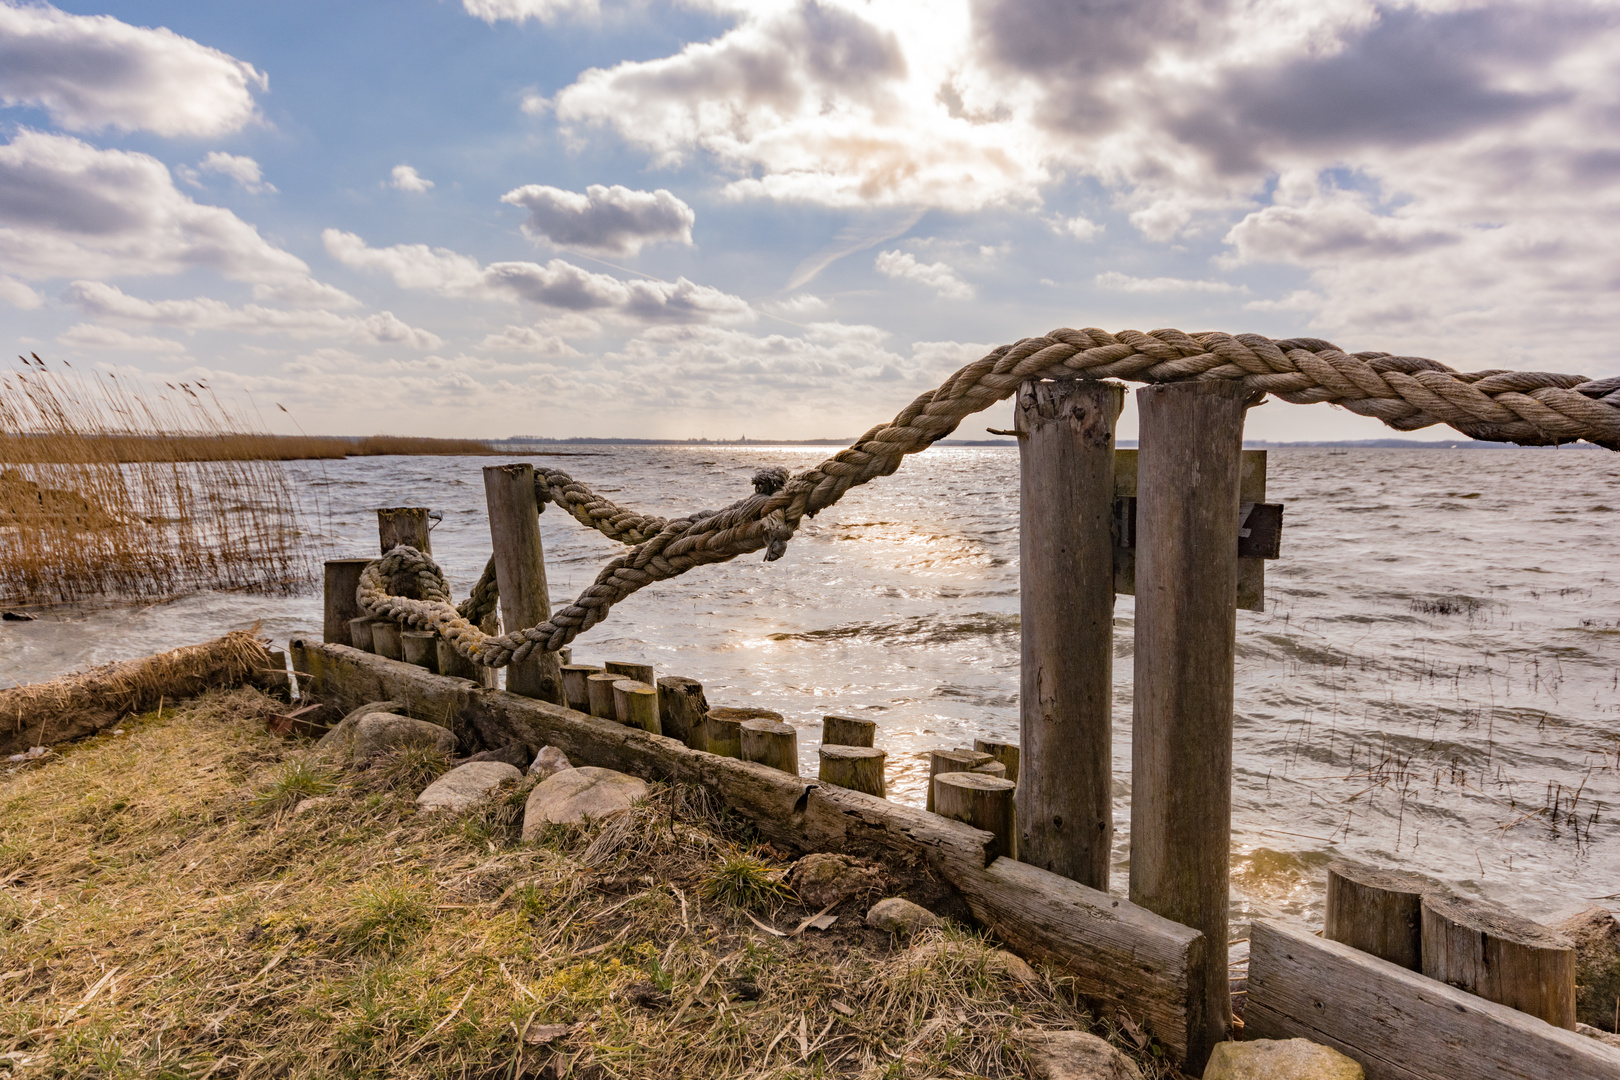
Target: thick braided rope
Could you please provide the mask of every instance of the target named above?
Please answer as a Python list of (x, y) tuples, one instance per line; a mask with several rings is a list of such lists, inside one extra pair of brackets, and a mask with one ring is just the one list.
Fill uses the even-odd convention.
[(489, 664), (500, 653), (522, 661), (536, 648), (554, 652), (602, 620), (613, 605), (651, 583), (765, 548), (767, 561), (779, 557), (803, 518), (835, 503), (851, 488), (896, 471), (902, 460), (952, 433), (963, 419), (1011, 396), (1024, 381), (1034, 378), (1116, 378), (1152, 383), (1198, 380), (1237, 380), (1257, 395), (1270, 393), (1295, 404), (1330, 402), (1407, 432), (1443, 422), (1472, 438), (1547, 446), (1582, 439), (1620, 451), (1620, 379), (1590, 380), (1582, 376), (1493, 370), (1463, 374), (1432, 360), (1373, 352), (1348, 354), (1326, 341), (1162, 330), (1152, 332), (1061, 329), (996, 349), (953, 374), (940, 387), (919, 396), (888, 424), (873, 428), (854, 444), (770, 493), (758, 493), (718, 512), (659, 522), (613, 507), (627, 524), (621, 529), (606, 500), (599, 518), (588, 489), (569, 480), (561, 485), (570, 514), (597, 529), (604, 520), (624, 536), (643, 534), (630, 551), (608, 562), (588, 589), (544, 624), (487, 639), (478, 661)]

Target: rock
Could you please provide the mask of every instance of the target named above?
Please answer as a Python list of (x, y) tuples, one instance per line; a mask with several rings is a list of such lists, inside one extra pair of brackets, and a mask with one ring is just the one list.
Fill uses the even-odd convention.
[(886, 885), (887, 875), (878, 864), (845, 855), (826, 853), (818, 853), (805, 856), (793, 864), (785, 880), (806, 906), (819, 909), (853, 894), (881, 890)]
[(1613, 1034), (1584, 1023), (1577, 1022), (1575, 1030), (1579, 1034), (1596, 1039), (1612, 1047), (1620, 1048), (1620, 1034)]
[(1099, 1037), (1083, 1031), (1022, 1031), (1017, 1036), (1025, 1045), (1034, 1076), (1040, 1080), (1142, 1080), (1142, 1074), (1136, 1064), (1118, 1049)]
[(449, 757), (455, 753), (457, 743), (455, 735), (447, 729), (432, 723), (390, 713), (370, 713), (361, 717), (354, 727), (353, 760), (356, 767), (363, 767), (383, 756), (398, 750), (421, 746), (430, 747)]
[(1575, 943), (1577, 973), (1576, 1018), (1580, 1022), (1608, 1032), (1616, 1029), (1616, 1011), (1620, 1004), (1620, 922), (1605, 907), (1593, 907), (1559, 923), (1557, 928)]
[(522, 774), (516, 767), (504, 761), (469, 761), (449, 771), (430, 784), (416, 799), (418, 806), (425, 810), (444, 810), (456, 813), (464, 812), (479, 802), (492, 790), (506, 780), (521, 780)]
[(548, 745), (542, 748), (528, 768), (529, 774), (547, 778), (559, 772), (573, 767), (564, 753), (557, 747)]
[(1216, 1045), (1203, 1074), (1203, 1080), (1364, 1080), (1363, 1068), (1352, 1059), (1330, 1048), (1302, 1038), (1283, 1040), (1258, 1040), (1239, 1042), (1223, 1042)]
[(528, 766), (533, 755), (529, 745), (519, 742), (514, 742), (498, 749), (483, 751), (472, 755), (465, 760), (469, 763), (496, 762), (508, 764), (521, 771)]
[(308, 812), (316, 811), (337, 801), (333, 796), (316, 796), (301, 800), (294, 808), (293, 813), (294, 817), (300, 816)]
[(917, 968), (933, 963), (942, 957), (956, 956), (967, 962), (976, 963), (981, 957), (987, 970), (1015, 978), (1031, 988), (1038, 986), (1039, 977), (1032, 967), (1021, 958), (1005, 950), (937, 939), (912, 945), (903, 955), (908, 967)]
[(942, 921), (934, 913), (919, 905), (900, 897), (892, 897), (881, 900), (870, 908), (866, 916), (866, 924), (875, 929), (904, 937), (908, 937), (920, 930), (940, 926)]
[(546, 824), (580, 824), (589, 819), (597, 820), (624, 812), (635, 802), (648, 794), (648, 785), (640, 779), (608, 769), (588, 766), (564, 770), (545, 779), (532, 790), (526, 803), (522, 836), (525, 841), (534, 840)]
[(348, 713), (334, 726), (319, 739), (314, 748), (320, 756), (346, 762), (353, 756), (354, 730), (360, 718), (368, 714), (397, 712), (405, 707), (402, 702), (387, 700), (368, 703)]

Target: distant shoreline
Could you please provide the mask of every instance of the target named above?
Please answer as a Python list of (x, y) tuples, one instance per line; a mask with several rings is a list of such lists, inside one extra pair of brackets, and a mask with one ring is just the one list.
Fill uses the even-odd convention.
[[(512, 452), (561, 446), (622, 446), (626, 445), (720, 447), (751, 446), (814, 446), (845, 447), (855, 442), (855, 438), (797, 440), (775, 439), (672, 439), (585, 437), (554, 438), (546, 437), (514, 437), (506, 439), (485, 440), (492, 449), (502, 452)], [(1331, 448), (1354, 449), (1445, 449), (1490, 450), (1494, 449), (1593, 450), (1601, 448), (1589, 443), (1577, 442), (1555, 447), (1522, 447), (1512, 443), (1471, 440), (1421, 440), (1385, 439), (1325, 441), (1282, 441), (1246, 440), (1243, 445), (1248, 449)], [(1015, 447), (1018, 442), (1014, 438), (977, 440), (967, 439), (944, 439), (932, 445), (963, 447)], [(1137, 448), (1137, 439), (1118, 441), (1119, 448)]]

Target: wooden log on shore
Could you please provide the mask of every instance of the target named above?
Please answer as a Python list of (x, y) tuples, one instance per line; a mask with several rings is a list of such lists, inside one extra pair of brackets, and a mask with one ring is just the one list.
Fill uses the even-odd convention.
[[(1141, 431), (1138, 471), (1130, 887), (1132, 902), (1204, 933), (1210, 950), (1204, 1017), (1207, 1026), (1188, 1055), (1187, 1071), (1201, 1072), (1214, 1045), (1228, 1038), (1231, 1016), (1227, 961), (1237, 554), (1234, 523), (1238, 520), (1242, 432), (1249, 391), (1238, 382), (1188, 382), (1147, 387), (1137, 391)], [(1022, 780), (1028, 785), (1036, 758), (1026, 733)], [(1032, 833), (1020, 806), (1020, 832)]]
[[(502, 618), (509, 632), (546, 622), (551, 614), (534, 482), (534, 466), (522, 463), (484, 467), (483, 473)], [(556, 654), (535, 650), (525, 660), (513, 662), (505, 667), (507, 691), (559, 704), (564, 703), (559, 660)]]
[(704, 722), (706, 746), (709, 752), (722, 756), (737, 758), (741, 756), (741, 723), (747, 720), (760, 719), (782, 722), (783, 718), (780, 713), (768, 709), (749, 707), (710, 707)]
[(766, 719), (750, 719), (740, 723), (740, 756), (742, 760), (763, 764), (795, 776), (799, 776), (799, 761), (796, 728), (784, 722)]
[[(1187, 990), (1204, 986), (1206, 962), (1204, 936), (1128, 902), (1004, 857), (985, 866), (984, 849), (994, 837), (969, 826), (867, 794), (799, 778), (760, 765), (692, 750), (676, 741), (539, 701), (489, 690), (339, 646), (295, 638), (290, 651), (308, 693), (345, 711), (379, 699), (404, 701), (410, 714), (452, 724), (494, 748), (516, 742), (558, 746), (572, 761), (616, 769), (648, 779), (705, 786), (781, 848), (802, 853), (832, 851), (880, 859), (900, 867), (921, 867), (959, 891), (977, 921), (1021, 955), (1057, 964), (1074, 977), (1077, 991), (1089, 1000), (1132, 1016), (1177, 1059), (1185, 1055), (1189, 1032), (1202, 1030), (1202, 994)], [(882, 753), (845, 747), (846, 752)]]
[(655, 671), (652, 665), (635, 662), (609, 660), (603, 663), (602, 668), (605, 672), (617, 674), (622, 678), (627, 678), (650, 685), (656, 685)]
[(827, 715), (823, 717), (822, 744), (866, 747), (874, 747), (876, 726), (874, 721), (863, 720), (832, 715)]
[(989, 754), (963, 748), (929, 751), (929, 779), (924, 808), (930, 812), (935, 812), (934, 780), (941, 774), (964, 771), (972, 771), (997, 764)]
[(612, 685), (616, 720), (620, 723), (639, 728), (655, 734), (662, 734), (659, 712), (656, 687), (639, 681), (620, 677)]
[(682, 742), (695, 750), (707, 750), (706, 733), (704, 724), (709, 708), (703, 692), (702, 684), (696, 680), (679, 676), (664, 676), (657, 679), (660, 718), (663, 734)]
[(1431, 893), (1422, 897), (1422, 971), (1425, 976), (1541, 1019), (1559, 1028), (1575, 1029), (1576, 959), (1573, 943), (1559, 933), (1491, 903)]
[(398, 624), (385, 620), (377, 620), (372, 627), (373, 652), (377, 655), (396, 661), (403, 659), (401, 629)]
[(1020, 610), (1021, 614), (1020, 745), (1027, 751), (1016, 797), (1020, 859), (1105, 892), (1108, 888), (1113, 832), (1112, 731), (1114, 428), (1123, 406), (1124, 387), (1107, 381), (1028, 381), (1019, 389), (1014, 424), (1020, 435)]
[(437, 634), (430, 631), (412, 630), (401, 630), (401, 648), (403, 661), (438, 673), (438, 656), (437, 643), (440, 639)]
[(395, 507), (378, 509), (377, 513), (379, 529), (380, 551), (385, 554), (396, 546), (404, 545), (412, 547), (427, 554), (431, 554), (429, 509), (424, 507)]
[(976, 739), (974, 743), (975, 750), (989, 755), (1004, 766), (1006, 779), (1017, 784), (1019, 777), (1019, 759), (1020, 753), (1018, 744), (990, 740)]
[(352, 647), (368, 652), (375, 652), (372, 637), (372, 626), (378, 620), (369, 616), (362, 616), (348, 621), (348, 643)]
[(617, 707), (614, 698), (613, 686), (622, 676), (604, 671), (586, 676), (588, 710), (591, 715), (617, 722)]
[(1323, 936), (1410, 970), (1422, 970), (1421, 930), (1422, 897), (1434, 887), (1417, 874), (1373, 867), (1341, 858), (1328, 864), (1325, 922)]
[(437, 638), (435, 645), (437, 660), (437, 672), (443, 675), (468, 679), (481, 683), (481, 672), (491, 669), (482, 668), (460, 654), (451, 642), (443, 638)]
[(589, 701), (588, 679), (590, 675), (604, 673), (603, 668), (597, 665), (564, 663), (560, 667), (565, 703), (570, 708), (584, 712), (590, 712)]
[(263, 679), (276, 665), (266, 644), (247, 632), (235, 631), (215, 640), (137, 659), (110, 664), (40, 683), (0, 689), (0, 758), (89, 735), (111, 726), (130, 715), (156, 708), (160, 701), (176, 702), (212, 689), (241, 686)]
[(361, 573), (370, 560), (360, 558), (329, 560), (324, 563), (324, 611), (323, 636), (326, 641), (337, 644), (352, 645), (347, 631), (350, 621), (363, 616), (357, 600), (357, 592)]
[(885, 767), (886, 751), (874, 748), (832, 745), (823, 745), (819, 750), (819, 765), (818, 778), (825, 783), (886, 799)]
[(986, 858), (991, 862), (1003, 855), (1011, 856), (1013, 852), (1013, 797), (1016, 785), (1002, 777), (971, 771), (956, 771), (939, 774), (932, 782), (936, 813), (944, 817), (963, 822), (992, 834), (995, 838), (994, 843), (986, 846)]
[(1305, 1038), (1334, 1048), (1360, 1062), (1368, 1080), (1611, 1080), (1620, 1075), (1620, 1050), (1400, 967), (1340, 943), (1318, 938), (1304, 930), (1258, 919), (1250, 928), (1250, 958), (1244, 1032), (1245, 1039)]

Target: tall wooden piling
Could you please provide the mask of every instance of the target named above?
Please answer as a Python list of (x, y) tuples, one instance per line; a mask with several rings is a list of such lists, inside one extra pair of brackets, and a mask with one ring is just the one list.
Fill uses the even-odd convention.
[(1108, 889), (1112, 836), (1112, 696), (1114, 438), (1116, 422), (1123, 406), (1123, 386), (1097, 381), (1029, 382), (1019, 389), (1015, 425), (1020, 437), (1020, 583), (1021, 627), (1020, 736), (1023, 758), (1016, 796), (1019, 859), (1104, 892)]
[[(1185, 1071), (1200, 1073), (1214, 1044), (1227, 1038), (1231, 1016), (1227, 967), (1232, 731), (1241, 442), (1248, 391), (1238, 382), (1220, 381), (1151, 386), (1137, 391), (1141, 427), (1138, 469), (1130, 897), (1137, 905), (1205, 933), (1209, 950), (1202, 1036), (1189, 1047)], [(1026, 734), (1020, 790), (1040, 766)]]
[(361, 573), (370, 560), (361, 558), (329, 560), (324, 563), (324, 606), (323, 639), (330, 643), (352, 645), (348, 627), (350, 622), (365, 615), (360, 609), (356, 596)]
[(377, 510), (381, 551), (384, 555), (395, 546), (404, 545), (416, 548), (424, 553), (431, 554), (429, 509), (424, 507), (392, 507)]
[[(485, 467), (483, 471), (502, 619), (508, 632), (530, 627), (547, 621), (551, 615), (532, 466), (520, 463)], [(559, 659), (554, 653), (535, 651), (526, 659), (507, 666), (506, 687), (509, 692), (564, 705)]]

